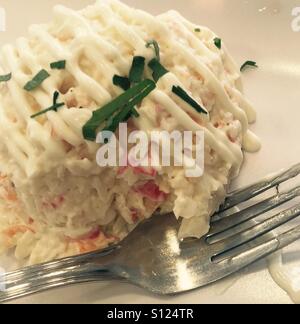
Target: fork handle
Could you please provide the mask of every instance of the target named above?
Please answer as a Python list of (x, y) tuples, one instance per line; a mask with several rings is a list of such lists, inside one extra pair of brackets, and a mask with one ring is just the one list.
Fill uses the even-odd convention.
[[(112, 270), (112, 261), (115, 256), (115, 249), (109, 249), (102, 252), (92, 253), (76, 257), (73, 257), (26, 268), (18, 271), (5, 274), (2, 277), (0, 274), (0, 302), (3, 302), (60, 287), (75, 284), (105, 280), (111, 280), (120, 279)], [(3, 289), (1, 293), (1, 286)]]

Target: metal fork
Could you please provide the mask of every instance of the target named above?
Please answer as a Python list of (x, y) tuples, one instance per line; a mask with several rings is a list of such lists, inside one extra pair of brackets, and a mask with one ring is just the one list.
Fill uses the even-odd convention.
[[(272, 231), (300, 215), (300, 204), (260, 221), (256, 218), (279, 206), (300, 196), (300, 186), (291, 190), (282, 193), (278, 192), (270, 198), (257, 202), (243, 210), (234, 213), (229, 217), (220, 217), (219, 213), (212, 219), (211, 230), (207, 236), (199, 240), (192, 239), (181, 242), (177, 239), (178, 223), (173, 215), (156, 215), (150, 220), (143, 223), (119, 244), (102, 251), (69, 258), (27, 268), (14, 272), (5, 274), (2, 278), (2, 287), (4, 283), (7, 289), (0, 293), (0, 302), (55, 288), (68, 285), (102, 280), (123, 279), (157, 294), (175, 294), (187, 291), (207, 285), (228, 276), (262, 258), (292, 243), (300, 238), (300, 225), (282, 234), (274, 235)], [(236, 191), (229, 195), (220, 211), (224, 211), (256, 196), (300, 174), (300, 163), (290, 168), (244, 189)]]

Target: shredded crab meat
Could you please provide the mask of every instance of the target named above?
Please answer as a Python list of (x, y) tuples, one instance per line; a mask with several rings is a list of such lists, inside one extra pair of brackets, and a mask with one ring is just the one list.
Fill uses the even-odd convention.
[(144, 184), (140, 185), (137, 186), (134, 190), (140, 194), (144, 197), (149, 199), (155, 202), (164, 202), (167, 198), (167, 193), (164, 192), (160, 190), (158, 185), (153, 181), (149, 181)]

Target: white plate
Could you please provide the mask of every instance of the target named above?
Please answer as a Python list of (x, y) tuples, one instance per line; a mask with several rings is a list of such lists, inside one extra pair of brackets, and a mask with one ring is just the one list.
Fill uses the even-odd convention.
[[(125, 0), (128, 4), (147, 10), (152, 13), (159, 13), (169, 9), (176, 9), (193, 21), (209, 26), (223, 38), (239, 64), (248, 59), (255, 59), (258, 63), (261, 69), (246, 72), (244, 76), (245, 90), (248, 96), (254, 103), (258, 112), (258, 120), (252, 129), (262, 138), (263, 148), (258, 154), (247, 155), (243, 171), (235, 186), (245, 185), (267, 174), (300, 161), (300, 147), (299, 143), (300, 133), (300, 65), (299, 54), (300, 33), (292, 32), (292, 9), (300, 5), (298, 0), (253, 0), (249, 1), (233, 0), (151, 0)], [(20, 300), (17, 302), (46, 303), (139, 303), (291, 303), (290, 299), (270, 278), (264, 261), (263, 261), (227, 279), (205, 288), (177, 297), (169, 297), (161, 298), (150, 294), (141, 289), (123, 283), (101, 283), (63, 289)], [(49, 21), (52, 6), (59, 3), (78, 8), (93, 2), (92, 0), (29, 0), (25, 1), (13, 0), (2, 0), (0, 6), (6, 10), (7, 24), (7, 32), (0, 32), (1, 43), (13, 40), (23, 34), (29, 24)], [(295, 244), (290, 250), (299, 251), (300, 244)]]

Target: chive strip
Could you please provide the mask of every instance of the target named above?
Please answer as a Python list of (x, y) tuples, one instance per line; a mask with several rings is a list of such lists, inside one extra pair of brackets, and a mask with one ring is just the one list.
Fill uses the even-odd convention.
[[(109, 131), (113, 133), (116, 131), (119, 126), (119, 124), (123, 122), (127, 122), (129, 118), (133, 115), (136, 117), (139, 117), (139, 113), (136, 110), (132, 104), (128, 104), (116, 115), (108, 120), (106, 127), (101, 131)], [(108, 138), (108, 140), (106, 143), (110, 140)]]
[(31, 91), (35, 89), (42, 84), (43, 81), (47, 79), (50, 75), (47, 71), (43, 69), (30, 81), (24, 86), (24, 89), (28, 91)]
[(131, 84), (129, 78), (116, 75), (114, 75), (113, 79), (113, 83), (115, 86), (119, 86), (121, 88), (125, 91), (127, 91), (130, 87)]
[[(125, 122), (131, 117), (133, 109), (132, 105), (128, 104), (130, 105), (125, 106), (123, 110), (122, 110), (116, 115), (112, 118), (111, 117), (107, 123), (106, 127), (101, 130), (101, 132), (110, 131), (108, 132), (114, 133), (118, 129), (119, 125), (121, 122)], [(110, 139), (110, 137), (104, 140), (104, 143), (108, 143)], [(103, 132), (101, 135), (103, 136)]]
[(155, 52), (156, 58), (160, 63), (160, 48), (158, 42), (154, 40), (150, 40), (152, 41), (148, 41), (146, 44), (146, 48), (151, 48), (149, 47), (153, 46)]
[(133, 59), (132, 65), (131, 68), (129, 75), (129, 79), (132, 84), (141, 82), (142, 80), (143, 75), (145, 66), (145, 58), (140, 56), (135, 56)]
[(247, 61), (241, 66), (240, 71), (243, 72), (247, 67), (251, 67), (258, 68), (258, 66), (256, 62), (254, 61)]
[[(106, 127), (101, 131), (108, 131), (115, 132), (119, 126), (119, 124), (122, 122), (126, 122), (133, 114), (135, 117), (139, 117), (139, 114), (134, 107), (137, 103), (138, 102), (134, 100), (130, 102), (113, 117), (108, 120)], [(137, 99), (140, 101), (143, 99)]]
[(209, 113), (203, 108), (192, 98), (189, 95), (186, 91), (179, 86), (173, 86), (172, 91), (175, 94), (179, 97), (184, 101), (194, 108), (197, 112), (207, 114)]
[(57, 109), (65, 105), (64, 103), (59, 103), (61, 104), (57, 104), (35, 114), (31, 116), (31, 118), (35, 118), (50, 111), (57, 111)]
[(114, 117), (110, 123), (107, 123), (107, 126), (101, 131), (110, 131), (114, 133), (117, 129), (118, 128), (120, 123), (122, 122), (126, 122), (131, 116), (132, 114), (133, 106), (130, 104), (128, 104), (118, 113)]
[(148, 65), (149, 67), (153, 72), (152, 76), (155, 82), (158, 82), (159, 79), (169, 72), (156, 58), (155, 58), (151, 60)]
[(138, 118), (140, 115), (136, 109), (137, 108), (132, 108), (132, 115), (136, 118)]
[(0, 77), (0, 82), (7, 82), (7, 81), (11, 80), (12, 77), (12, 73), (8, 73), (10, 74), (2, 75)]
[(133, 107), (141, 102), (149, 93), (153, 91), (156, 87), (155, 83), (151, 80), (146, 79), (129, 89), (118, 97), (106, 105), (99, 109), (93, 112), (93, 116), (83, 127), (83, 137), (87, 140), (94, 141), (96, 138), (96, 132), (99, 127), (111, 116), (120, 109), (125, 106), (129, 104), (133, 106)]
[(65, 69), (66, 65), (66, 60), (62, 60), (60, 61), (54, 62), (50, 64), (50, 68), (52, 69), (56, 69), (61, 70)]
[(201, 31), (201, 29), (199, 28), (195, 28), (194, 31), (198, 33), (202, 32)]
[(106, 126), (109, 127), (112, 125), (114, 118), (113, 114), (112, 116), (110, 116), (107, 120)]
[(214, 41), (215, 46), (219, 49), (221, 50), (222, 46), (222, 40), (219, 38), (215, 38)]
[(57, 101), (60, 94), (58, 91), (55, 91), (53, 95), (53, 108), (54, 106), (53, 110), (57, 111), (57, 110), (56, 106), (59, 105), (65, 105), (62, 103), (58, 104)]
[(65, 105), (64, 103), (57, 103), (58, 98), (59, 96), (59, 92), (57, 91), (55, 91), (53, 95), (53, 105), (50, 107), (35, 114), (31, 116), (31, 118), (35, 118), (50, 111), (54, 111), (57, 112), (58, 108), (59, 108)]

